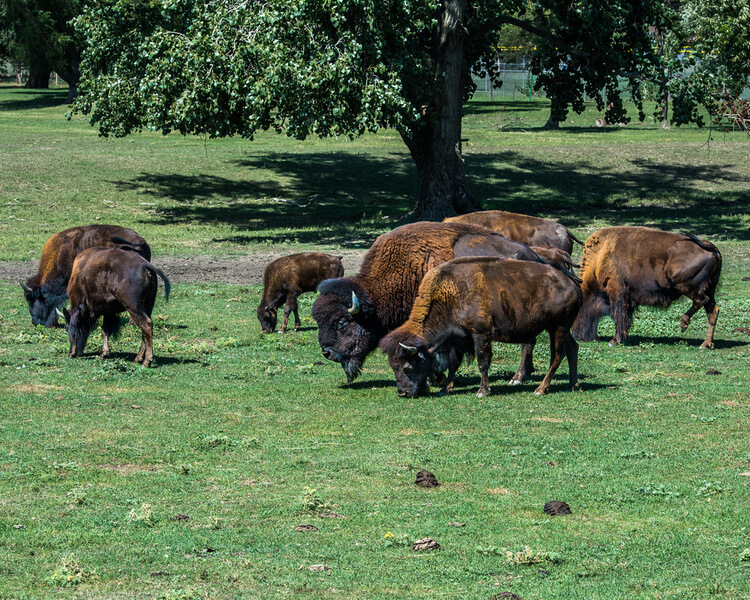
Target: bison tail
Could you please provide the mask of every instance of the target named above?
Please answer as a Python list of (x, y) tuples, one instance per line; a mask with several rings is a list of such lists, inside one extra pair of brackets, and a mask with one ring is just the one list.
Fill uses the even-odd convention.
[(150, 262), (148, 268), (162, 279), (165, 287), (165, 301), (168, 302), (171, 289), (171, 285), (169, 280), (162, 270), (154, 267)]
[(712, 243), (706, 240), (704, 240), (691, 233), (683, 233), (683, 235), (692, 241), (700, 247), (705, 250), (714, 253), (721, 261), (721, 254), (718, 248)]
[(582, 241), (569, 231), (568, 232), (568, 236), (570, 240), (577, 243), (582, 246), (586, 243)]

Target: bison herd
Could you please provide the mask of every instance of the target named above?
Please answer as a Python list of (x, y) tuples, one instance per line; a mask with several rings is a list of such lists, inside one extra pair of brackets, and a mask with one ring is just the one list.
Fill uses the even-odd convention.
[[(637, 305), (666, 307), (683, 295), (693, 302), (680, 321), (682, 331), (701, 307), (708, 316), (708, 331), (700, 348), (712, 347), (719, 309), (714, 299), (723, 260), (715, 245), (690, 234), (669, 233), (655, 228), (623, 226), (603, 228), (587, 237), (578, 266), (570, 259), (574, 242), (583, 243), (556, 221), (501, 211), (480, 211), (440, 222), (422, 222), (401, 226), (378, 237), (364, 256), (359, 273), (345, 278), (341, 258), (320, 253), (299, 253), (276, 259), (265, 268), (263, 296), (256, 315), (265, 334), (276, 329), (278, 308), (284, 304), (281, 332), (285, 332), (290, 314), (294, 313), (295, 331), (300, 325), (296, 298), (302, 293), (318, 290), (312, 309), (323, 357), (341, 364), (349, 383), (359, 375), (366, 357), (378, 347), (386, 354), (395, 375), (398, 394), (414, 397), (427, 392), (430, 385), (439, 385), (443, 394), (451, 392), (458, 367), (465, 357), (476, 356), (481, 377), (478, 395), (488, 395), (493, 341), (521, 344), (521, 364), (509, 383), (520, 384), (533, 372), (533, 348), (539, 333), (549, 333), (551, 354), (549, 369), (534, 393), (544, 394), (564, 357), (569, 363), (569, 389), (577, 388), (578, 342), (596, 340), (599, 319), (610, 314), (616, 326), (611, 346), (626, 340)], [(153, 359), (151, 314), (160, 276), (168, 299), (170, 287), (167, 277), (150, 263), (150, 246), (134, 231), (117, 226), (95, 225), (71, 228), (52, 236), (44, 245), (38, 271), (22, 285), (34, 325), (56, 326), (58, 314), (63, 316), (70, 341), (70, 357), (80, 356), (98, 319), (102, 317), (103, 358), (109, 355), (109, 338), (118, 332), (120, 313), (127, 311), (144, 336), (136, 361), (148, 367)], [(70, 298), (70, 310), (58, 310)]]

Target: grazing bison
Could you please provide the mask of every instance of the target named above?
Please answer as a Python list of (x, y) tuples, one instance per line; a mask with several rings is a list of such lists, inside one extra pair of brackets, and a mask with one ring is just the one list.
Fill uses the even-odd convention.
[(708, 330), (701, 348), (713, 347), (713, 337), (719, 310), (714, 298), (721, 271), (722, 257), (716, 246), (691, 234), (680, 234), (644, 227), (618, 226), (598, 230), (589, 237), (584, 246), (581, 263), (582, 290), (584, 295), (584, 302), (573, 329), (578, 340), (589, 341), (596, 339), (598, 322), (605, 315), (611, 315), (615, 323), (616, 331), (610, 346), (626, 340), (632, 322), (634, 308), (639, 305), (660, 306), (666, 307), (683, 294), (694, 303), (681, 319), (681, 331), (686, 329), (693, 314), (703, 306), (708, 318)]
[(90, 225), (70, 228), (51, 236), (44, 245), (37, 273), (21, 285), (30, 310), (33, 324), (54, 327), (57, 323), (57, 314), (55, 309), (61, 306), (67, 297), (67, 286), (72, 270), (74, 260), (81, 251), (93, 247), (113, 247), (130, 246), (147, 260), (151, 259), (151, 250), (146, 241), (133, 230), (113, 225)]
[(380, 339), (407, 319), (423, 276), (433, 267), (459, 256), (492, 256), (542, 262), (546, 261), (527, 246), (482, 227), (460, 223), (419, 222), (399, 227), (378, 237), (364, 257), (359, 275), (323, 281), (318, 288), (320, 294), (313, 304), (312, 314), (319, 327), (318, 338), (324, 358), (341, 364), (350, 383), (358, 376), (366, 356), (377, 347)]
[[(524, 352), (533, 348), (537, 335), (546, 330), (550, 335), (551, 353), (550, 368), (534, 394), (547, 393), (552, 378), (565, 355), (569, 364), (569, 385), (571, 390), (576, 386), (578, 346), (569, 332), (583, 300), (578, 284), (561, 271), (550, 266), (533, 262), (481, 257), (453, 259), (431, 270), (424, 278), (408, 320), (381, 340), (380, 346), (387, 354), (396, 377), (398, 395), (414, 397), (426, 393), (428, 378), (441, 379), (443, 371), (449, 370), (441, 393), (449, 393), (464, 355), (476, 355), (482, 381), (477, 396), (486, 396), (489, 392), (488, 373), (492, 358), (492, 341), (524, 344)], [(520, 371), (511, 382), (522, 381), (525, 364), (522, 360)]]
[(164, 273), (127, 246), (122, 248), (89, 248), (80, 253), (75, 260), (67, 289), (71, 304), (70, 312), (65, 308), (63, 313), (70, 342), (69, 358), (82, 355), (90, 334), (99, 317), (103, 317), (102, 328), (103, 339), (102, 358), (109, 357), (109, 337), (116, 337), (120, 327), (119, 314), (127, 310), (133, 322), (142, 330), (142, 343), (134, 361), (148, 367), (153, 359), (153, 332), (151, 316), (156, 297), (158, 284), (157, 274), (165, 282), (165, 299), (169, 298), (170, 284)]
[(455, 222), (468, 223), (483, 226), (498, 232), (514, 240), (530, 246), (537, 246), (557, 248), (570, 255), (574, 242), (582, 244), (567, 228), (555, 221), (527, 215), (497, 210), (479, 211), (445, 219), (445, 222)]
[(264, 272), (264, 290), (261, 302), (256, 313), (264, 333), (273, 333), (277, 323), (277, 308), (285, 301), (284, 315), (280, 333), (286, 331), (289, 316), (293, 311), (295, 322), (295, 330), (298, 330), (301, 324), (298, 312), (297, 298), (301, 293), (314, 291), (323, 280), (342, 277), (344, 273), (341, 258), (321, 253), (300, 253), (278, 258), (268, 264)]

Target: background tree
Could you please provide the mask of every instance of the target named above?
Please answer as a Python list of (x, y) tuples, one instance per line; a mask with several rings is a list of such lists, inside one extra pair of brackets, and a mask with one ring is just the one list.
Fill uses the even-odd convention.
[(70, 21), (81, 13), (81, 0), (1, 0), (0, 5), (0, 28), (7, 52), (12, 58), (25, 66), (29, 72), (29, 78), (26, 86), (30, 88), (48, 88), (51, 71), (55, 71), (69, 86), (69, 103), (75, 97), (80, 76), (79, 68), (82, 37), (76, 34)]
[(553, 116), (562, 121), (569, 109), (582, 110), (585, 91), (617, 118), (624, 115), (617, 76), (622, 72), (637, 72), (658, 61), (649, 34), (648, 25), (665, 26), (668, 16), (658, 0), (611, 1), (587, 0), (526, 2), (522, 0), (284, 0), (100, 0), (92, 4), (77, 22), (89, 45), (82, 64), (81, 96), (75, 105), (105, 135), (123, 136), (143, 128), (213, 136), (239, 135), (250, 138), (259, 130), (271, 128), (302, 140), (309, 135), (357, 135), (384, 127), (396, 128), (410, 152), (419, 174), (420, 192), (412, 218), (434, 220), (475, 209), (460, 151), (462, 105), (474, 92), (471, 71), (487, 69), (494, 81), (499, 75), (493, 68), (499, 29), (504, 25), (519, 28), (537, 37), (546, 48), (533, 65), (542, 85), (553, 98)]

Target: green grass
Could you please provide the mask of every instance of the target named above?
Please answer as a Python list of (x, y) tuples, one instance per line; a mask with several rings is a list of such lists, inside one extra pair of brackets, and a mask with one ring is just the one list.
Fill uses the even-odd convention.
[[(505, 386), (519, 359), (518, 347), (495, 345), (490, 397), (475, 398), (479, 378), (475, 363), (462, 368), (453, 396), (399, 399), (385, 358), (371, 355), (359, 380), (346, 386), (342, 370), (320, 356), (309, 294), (301, 297), (302, 332), (262, 336), (254, 312), (262, 292), (258, 286), (178, 285), (167, 305), (160, 296), (154, 311), (156, 367), (145, 370), (131, 363), (139, 344), (137, 329), (125, 326), (109, 361), (99, 360), (100, 335), (92, 335), (85, 358), (70, 360), (65, 331), (33, 327), (16, 281), (0, 285), (0, 599), (85, 598), (211, 599), (268, 598), (485, 600), (505, 590), (529, 599), (679, 598), (748, 600), (749, 544), (748, 489), (750, 466), (750, 337), (733, 329), (750, 326), (746, 276), (750, 267), (747, 239), (748, 141), (715, 139), (710, 156), (698, 147), (707, 133), (695, 130), (538, 131), (545, 107), (538, 107), (528, 128), (480, 127), (524, 107), (498, 105), (496, 112), (484, 104), (468, 117), (470, 171), (489, 206), (554, 214), (584, 236), (589, 228), (613, 223), (660, 223), (689, 229), (719, 243), (724, 256), (716, 350), (699, 351), (707, 320), (699, 313), (683, 336), (677, 331), (684, 300), (665, 311), (639, 309), (628, 343), (612, 349), (604, 343), (580, 344), (581, 393), (564, 393), (568, 374), (564, 363), (547, 397), (533, 397), (534, 384)], [(36, 259), (46, 235), (71, 224), (98, 220), (135, 226), (159, 253), (241, 253), (273, 248), (340, 247), (388, 228), (414, 193), (413, 170), (396, 138), (300, 142), (268, 136), (251, 143), (143, 135), (121, 140), (101, 140), (81, 122), (62, 120), (58, 91), (42, 93), (0, 88), (1, 260)], [(317, 193), (326, 204), (317, 223), (271, 198), (303, 199)], [(568, 501), (573, 515), (549, 518), (541, 508), (552, 499)], [(428, 536), (439, 542), (439, 550), (418, 554), (402, 543)], [(421, 489), (413, 484), (420, 468), (434, 472), (441, 486)], [(506, 557), (528, 546), (541, 563), (520, 565)], [(544, 340), (539, 341), (537, 367), (549, 360)], [(270, 222), (263, 230), (248, 222), (253, 217)], [(317, 531), (295, 532), (302, 523), (315, 524)], [(604, 321), (600, 333), (612, 334), (612, 323)], [(587, 189), (602, 194), (587, 201)], [(309, 571), (320, 563), (331, 570)]]

